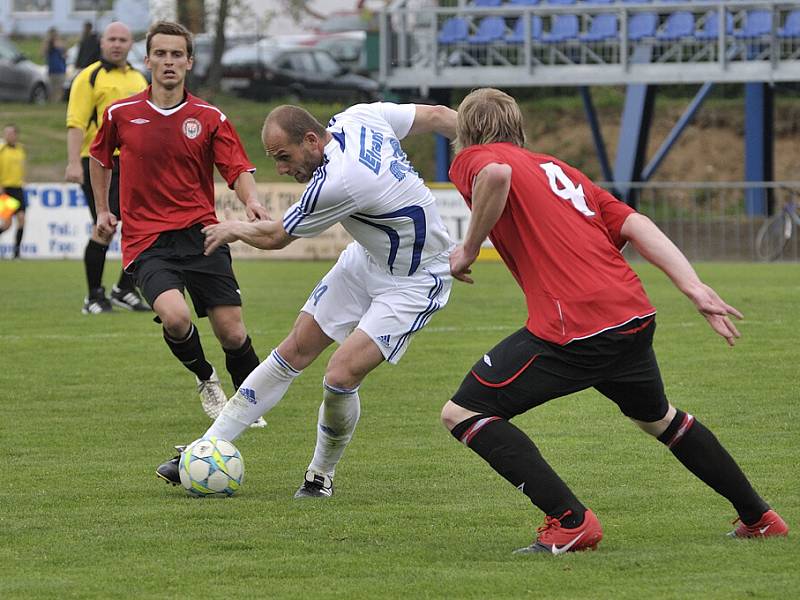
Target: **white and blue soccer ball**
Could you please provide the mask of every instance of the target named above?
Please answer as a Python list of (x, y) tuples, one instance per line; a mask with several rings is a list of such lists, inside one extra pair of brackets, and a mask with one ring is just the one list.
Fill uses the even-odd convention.
[(226, 440), (215, 437), (197, 440), (188, 446), (182, 453), (179, 464), (179, 474), (181, 483), (191, 496), (229, 496), (235, 493), (242, 485), (244, 474), (244, 463), (240, 453), (234, 445)]

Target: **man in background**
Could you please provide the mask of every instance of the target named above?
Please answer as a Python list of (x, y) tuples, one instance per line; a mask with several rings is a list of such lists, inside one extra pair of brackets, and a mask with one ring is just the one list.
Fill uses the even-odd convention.
[[(81, 311), (87, 316), (112, 312), (112, 305), (131, 311), (150, 311), (149, 307), (141, 300), (131, 276), (121, 271), (109, 299), (102, 284), (106, 256), (113, 234), (104, 235), (96, 228), (97, 216), (95, 201), (89, 176), (89, 149), (102, 122), (104, 111), (113, 102), (139, 92), (147, 86), (144, 76), (127, 64), (127, 57), (133, 42), (129, 28), (119, 21), (107, 25), (101, 40), (101, 59), (87, 66), (75, 78), (71, 88), (66, 121), (68, 162), (65, 173), (66, 181), (80, 184), (88, 204), (94, 226), (84, 254), (84, 262), (88, 292)], [(111, 211), (119, 218), (119, 199), (118, 195), (119, 179), (118, 163), (116, 157), (112, 166), (111, 189), (109, 199)]]
[(100, 39), (95, 31), (91, 21), (85, 21), (84, 23), (77, 56), (74, 65), (77, 70), (83, 69), (101, 58)]
[[(25, 182), (26, 156), (24, 147), (19, 142), (17, 125), (9, 124), (4, 127), (3, 134), (3, 140), (0, 144), (0, 195), (5, 194), (15, 199), (18, 203), (13, 215), (16, 219), (17, 226), (13, 257), (19, 259), (20, 255), (21, 242), (24, 230), (26, 202), (23, 188)], [(11, 226), (11, 218), (5, 223), (0, 226), (0, 233)]]

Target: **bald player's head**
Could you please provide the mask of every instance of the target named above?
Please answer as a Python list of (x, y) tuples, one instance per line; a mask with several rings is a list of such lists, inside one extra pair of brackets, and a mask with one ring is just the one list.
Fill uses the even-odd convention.
[(109, 24), (104, 31), (100, 41), (102, 58), (116, 66), (121, 67), (125, 65), (127, 61), (128, 54), (131, 48), (133, 41), (131, 32), (127, 25), (117, 21)]
[(305, 183), (310, 180), (314, 172), (323, 163), (323, 149), (329, 138), (329, 134), (321, 124), (305, 109), (290, 105), (283, 105), (272, 110), (266, 118), (262, 130), (262, 140), (266, 153), (274, 159), (279, 174), (293, 176), (297, 182)]

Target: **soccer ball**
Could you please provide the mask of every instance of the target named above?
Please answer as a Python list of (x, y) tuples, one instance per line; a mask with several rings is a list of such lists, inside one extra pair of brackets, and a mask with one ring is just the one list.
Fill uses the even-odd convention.
[(244, 473), (244, 463), (239, 451), (231, 442), (215, 437), (207, 439), (199, 439), (188, 446), (182, 453), (179, 464), (179, 474), (181, 483), (191, 496), (229, 496), (235, 493), (242, 484)]

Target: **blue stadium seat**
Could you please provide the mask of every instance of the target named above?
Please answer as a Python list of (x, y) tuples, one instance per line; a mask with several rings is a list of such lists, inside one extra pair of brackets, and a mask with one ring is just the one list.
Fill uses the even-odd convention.
[(451, 17), (444, 22), (438, 36), (438, 42), (441, 44), (451, 44), (466, 41), (469, 29), (467, 21), (461, 17)]
[(472, 0), (472, 6), (479, 7), (498, 7), (502, 5), (502, 0)]
[(734, 33), (734, 36), (739, 39), (743, 39), (759, 37), (772, 34), (772, 12), (767, 10), (751, 10), (746, 12), (744, 25), (741, 30)]
[(608, 40), (617, 38), (618, 34), (618, 22), (617, 15), (612, 13), (602, 13), (593, 17), (588, 32), (580, 35), (579, 40), (587, 42)]
[(575, 4), (575, 0), (546, 0), (546, 3), (553, 5), (570, 5)]
[[(517, 21), (513, 30), (512, 33), (508, 34), (505, 39), (507, 43), (516, 44), (525, 42), (524, 34), (524, 20), (521, 16)], [(543, 24), (540, 16), (535, 15), (531, 17), (531, 40), (538, 40), (541, 38), (543, 30)]]
[(778, 36), (782, 38), (800, 38), (800, 10), (794, 10), (787, 15), (784, 25), (778, 32)]
[(632, 41), (637, 41), (642, 39), (655, 36), (658, 23), (658, 15), (655, 13), (636, 13), (631, 16), (628, 22), (628, 39)]
[[(695, 31), (694, 37), (699, 40), (710, 40), (718, 38), (719, 34), (719, 13), (715, 10), (707, 13), (703, 24), (701, 28)], [(726, 12), (726, 34), (733, 35), (734, 23), (733, 15), (730, 12)]]
[(551, 25), (551, 31), (542, 35), (541, 41), (547, 43), (555, 43), (577, 38), (579, 33), (580, 26), (578, 16), (569, 14), (559, 14), (554, 16)]
[(504, 38), (506, 31), (504, 18), (499, 16), (487, 16), (480, 21), (476, 32), (474, 35), (469, 36), (468, 41), (472, 43), (489, 43), (501, 40)]
[(623, 3), (638, 4), (642, 4), (649, 3), (653, 0), (623, 0)]
[(541, 0), (508, 0), (508, 4), (512, 6), (533, 6), (539, 4)]
[(695, 30), (695, 22), (692, 13), (685, 11), (677, 11), (668, 16), (663, 29), (657, 33), (657, 39), (664, 41), (673, 41), (692, 36)]
[(616, 1), (614, 0), (584, 0), (584, 3), (589, 4), (611, 4)]

